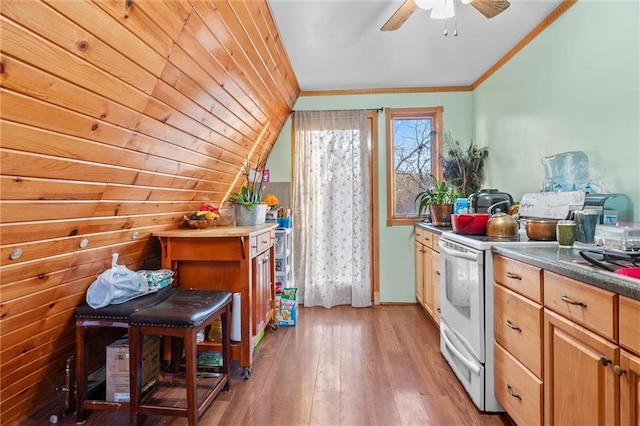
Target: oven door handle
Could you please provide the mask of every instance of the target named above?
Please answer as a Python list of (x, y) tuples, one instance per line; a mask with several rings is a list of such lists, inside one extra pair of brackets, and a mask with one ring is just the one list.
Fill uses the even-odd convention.
[(450, 331), (445, 327), (442, 331), (441, 336), (447, 348), (452, 351), (458, 360), (462, 363), (470, 370), (474, 373), (479, 376), (480, 374), (480, 368), (477, 364), (473, 363), (466, 359), (460, 351), (456, 348), (447, 335), (447, 331)]
[(447, 254), (453, 257), (461, 258), (473, 261), (479, 261), (479, 252), (462, 252), (451, 249), (444, 245), (439, 240), (439, 248)]

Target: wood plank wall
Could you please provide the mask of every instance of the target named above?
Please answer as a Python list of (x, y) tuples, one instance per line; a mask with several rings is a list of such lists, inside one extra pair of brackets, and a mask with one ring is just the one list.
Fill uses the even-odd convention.
[(151, 233), (180, 226), (183, 214), (197, 208), (204, 201), (219, 205), (229, 190), (240, 186), (239, 172), (244, 161), (268, 155), (299, 93), (300, 89), (265, 0), (250, 1), (56, 0), (2, 0), (0, 7), (1, 84), (0, 205), (1, 256), (0, 265), (0, 423), (18, 423), (41, 404), (57, 399), (56, 386), (62, 383), (65, 361), (75, 351), (73, 308), (84, 300), (86, 289), (100, 272), (109, 267), (112, 252), (120, 254), (120, 262), (134, 269), (159, 267), (159, 247)]

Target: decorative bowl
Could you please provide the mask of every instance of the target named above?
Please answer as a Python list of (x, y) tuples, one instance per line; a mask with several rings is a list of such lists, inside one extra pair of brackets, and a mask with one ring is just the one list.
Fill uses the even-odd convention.
[(216, 221), (215, 219), (193, 220), (189, 219), (185, 219), (184, 221), (190, 228), (195, 229), (203, 229), (208, 228), (214, 225)]

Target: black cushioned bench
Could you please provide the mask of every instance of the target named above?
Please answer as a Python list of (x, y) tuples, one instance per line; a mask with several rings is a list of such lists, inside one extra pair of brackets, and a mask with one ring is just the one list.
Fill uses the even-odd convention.
[[(231, 292), (199, 290), (182, 290), (177, 292), (155, 305), (131, 314), (129, 318), (130, 329), (129, 336), (130, 369), (131, 375), (130, 421), (132, 426), (138, 424), (140, 414), (150, 414), (187, 417), (189, 425), (197, 425), (199, 418), (222, 390), (229, 391), (230, 337), (229, 329), (230, 323), (230, 308), (232, 297)], [(141, 403), (142, 369), (142, 356), (143, 340), (145, 335), (160, 335), (181, 338), (184, 344), (186, 374), (185, 372), (187, 401), (186, 408), (151, 404), (151, 402)], [(217, 317), (222, 319), (222, 375), (207, 392), (202, 401), (198, 405), (197, 386), (197, 372), (196, 359), (197, 347), (196, 334), (212, 323)]]
[(76, 408), (77, 423), (85, 423), (85, 409), (101, 409), (121, 411), (130, 411), (129, 404), (120, 402), (112, 402), (101, 400), (88, 400), (88, 362), (89, 348), (86, 339), (86, 333), (88, 328), (128, 328), (130, 315), (158, 304), (179, 291), (176, 287), (168, 287), (151, 294), (136, 298), (121, 304), (108, 305), (102, 308), (94, 309), (85, 302), (75, 308), (76, 332), (76, 377), (77, 385)]

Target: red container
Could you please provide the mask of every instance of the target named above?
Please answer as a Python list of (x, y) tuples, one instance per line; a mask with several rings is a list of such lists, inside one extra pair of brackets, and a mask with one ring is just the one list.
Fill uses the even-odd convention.
[(618, 274), (623, 275), (634, 278), (640, 279), (640, 267), (629, 267), (627, 268), (622, 268), (618, 269), (614, 272)]
[(451, 219), (453, 231), (459, 234), (476, 235), (484, 235), (486, 232), (486, 228), (490, 215), (486, 213), (469, 213), (467, 214), (452, 214)]

